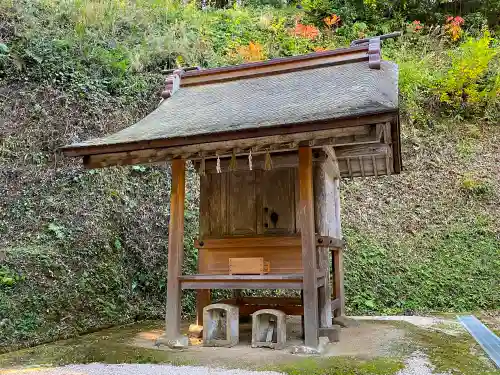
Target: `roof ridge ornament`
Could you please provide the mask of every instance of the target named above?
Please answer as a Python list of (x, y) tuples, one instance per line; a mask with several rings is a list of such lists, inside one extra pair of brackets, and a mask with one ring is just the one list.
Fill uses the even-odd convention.
[(161, 94), (162, 100), (160, 103), (164, 101), (163, 100), (170, 98), (180, 87), (181, 76), (186, 72), (182, 69), (177, 69), (173, 71), (173, 73), (166, 78), (166, 84), (165, 88), (162, 92)]
[(381, 63), (381, 42), (379, 37), (376, 37), (369, 40), (368, 54), (369, 56), (369, 68), (374, 69), (380, 69)]
[(399, 37), (403, 34), (400, 31), (369, 38), (355, 40), (351, 42), (350, 46), (353, 47), (361, 45), (368, 44), (369, 66), (372, 69), (380, 69), (381, 61), (381, 41), (387, 39)]

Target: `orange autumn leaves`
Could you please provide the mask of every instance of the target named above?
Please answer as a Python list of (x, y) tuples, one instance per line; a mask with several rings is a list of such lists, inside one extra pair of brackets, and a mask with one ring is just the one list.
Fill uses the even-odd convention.
[[(320, 34), (319, 29), (313, 25), (306, 25), (301, 23), (299, 18), (297, 18), (295, 28), (290, 31), (292, 35), (301, 37), (313, 40), (317, 38)], [(339, 26), (341, 22), (341, 17), (335, 14), (331, 14), (333, 15), (328, 16), (323, 19), (325, 26), (329, 29), (333, 29)]]
[(454, 17), (450, 16), (446, 19), (446, 23), (444, 27), (446, 32), (452, 41), (457, 41), (462, 36), (463, 32), (462, 27), (461, 27), (464, 23), (465, 22), (463, 18), (458, 16)]
[[(249, 62), (262, 61), (267, 57), (263, 47), (260, 43), (252, 41), (247, 45), (238, 46), (233, 53), (233, 58), (236, 60), (242, 60), (245, 62)], [(321, 33), (318, 27), (308, 24), (303, 24), (299, 15), (295, 20), (295, 27), (288, 29), (289, 35), (300, 38), (308, 39), (312, 41), (317, 40)], [(332, 15), (328, 16), (323, 19), (326, 28), (326, 32), (330, 32), (341, 25), (341, 17), (333, 13)], [(311, 48), (316, 52), (326, 51), (326, 48), (316, 46)]]
[(341, 21), (341, 17), (335, 14), (330, 15), (332, 16), (328, 16), (323, 19), (323, 21), (328, 28), (332, 28), (337, 27), (340, 25)]
[(262, 61), (266, 57), (262, 46), (257, 42), (251, 42), (247, 45), (241, 46), (237, 48), (236, 53), (246, 62)]
[(301, 37), (313, 40), (314, 39), (318, 37), (320, 33), (318, 28), (312, 25), (306, 25), (302, 24), (298, 21), (295, 26), (296, 27), (291, 30), (291, 34), (298, 37)]

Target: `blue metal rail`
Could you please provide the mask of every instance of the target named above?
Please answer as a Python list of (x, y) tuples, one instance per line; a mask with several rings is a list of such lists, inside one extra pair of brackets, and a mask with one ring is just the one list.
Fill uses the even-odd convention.
[(457, 316), (457, 318), (461, 323), (475, 339), (481, 346), (498, 368), (500, 368), (500, 338), (497, 336), (489, 329), (479, 320), (474, 316), (470, 315), (468, 316)]

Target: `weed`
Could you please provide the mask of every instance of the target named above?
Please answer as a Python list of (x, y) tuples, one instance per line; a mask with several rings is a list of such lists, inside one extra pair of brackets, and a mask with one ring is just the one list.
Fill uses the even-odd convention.
[(486, 196), (491, 193), (492, 189), (491, 184), (488, 180), (476, 178), (472, 173), (467, 173), (462, 176), (460, 183), (461, 190), (468, 195), (479, 197)]

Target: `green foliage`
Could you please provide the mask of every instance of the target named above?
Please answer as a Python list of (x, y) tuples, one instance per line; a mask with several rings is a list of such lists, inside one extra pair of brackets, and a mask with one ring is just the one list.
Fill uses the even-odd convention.
[(64, 227), (58, 225), (54, 223), (50, 223), (47, 228), (47, 230), (57, 238), (57, 239), (62, 240), (65, 238)]
[(374, 312), (396, 313), (437, 310), (468, 311), (480, 308), (492, 308), (500, 304), (500, 291), (494, 286), (497, 276), (500, 272), (500, 244), (494, 231), (489, 231), (480, 223), (464, 227), (457, 227), (444, 232), (421, 232), (414, 238), (398, 243), (385, 244), (363, 236), (349, 227), (345, 234), (348, 241), (348, 251), (346, 251), (346, 297), (349, 308), (354, 314), (368, 314)]
[(11, 287), (15, 285), (18, 281), (24, 280), (22, 276), (14, 272), (8, 268), (4, 266), (0, 267), (0, 287)]
[(456, 110), (463, 111), (462, 108), (470, 107), (475, 108), (493, 105), (500, 100), (500, 87), (497, 86), (497, 82), (500, 76), (500, 72), (498, 62), (496, 63), (492, 60), (499, 54), (500, 49), (492, 46), (492, 38), (487, 30), (480, 39), (476, 39), (470, 38), (458, 48), (450, 52), (451, 60), (451, 67), (436, 83), (436, 91), (439, 95), (440, 101), (446, 103)]
[(460, 15), (465, 18), (470, 28), (480, 29), (485, 24), (492, 26), (498, 25), (498, 16), (500, 9), (500, 1), (496, 0), (484, 2), (476, 1), (450, 0), (452, 1), (412, 0), (393, 1), (389, 0), (356, 0), (352, 1), (342, 0), (303, 0), (301, 3), (309, 16), (319, 22), (326, 16), (332, 13), (339, 14), (347, 25), (351, 25), (355, 22), (366, 22), (376, 28), (383, 24), (393, 27), (402, 21), (408, 21), (419, 20), (428, 24), (442, 24), (448, 15)]
[(471, 173), (467, 173), (462, 176), (460, 183), (462, 190), (468, 195), (476, 196), (478, 197), (485, 196), (491, 193), (492, 189), (491, 184), (487, 179), (483, 179), (477, 178)]
[(443, 48), (443, 42), (439, 37), (408, 35), (388, 46), (384, 53), (399, 63), (400, 71), (400, 89), (403, 100), (402, 105), (404, 113), (411, 122), (421, 125), (432, 125), (440, 118), (470, 119), (478, 117), (497, 124), (500, 115), (500, 64), (499, 55), (500, 47), (487, 30), (477, 38), (469, 38), (461, 44), (450, 49)]

